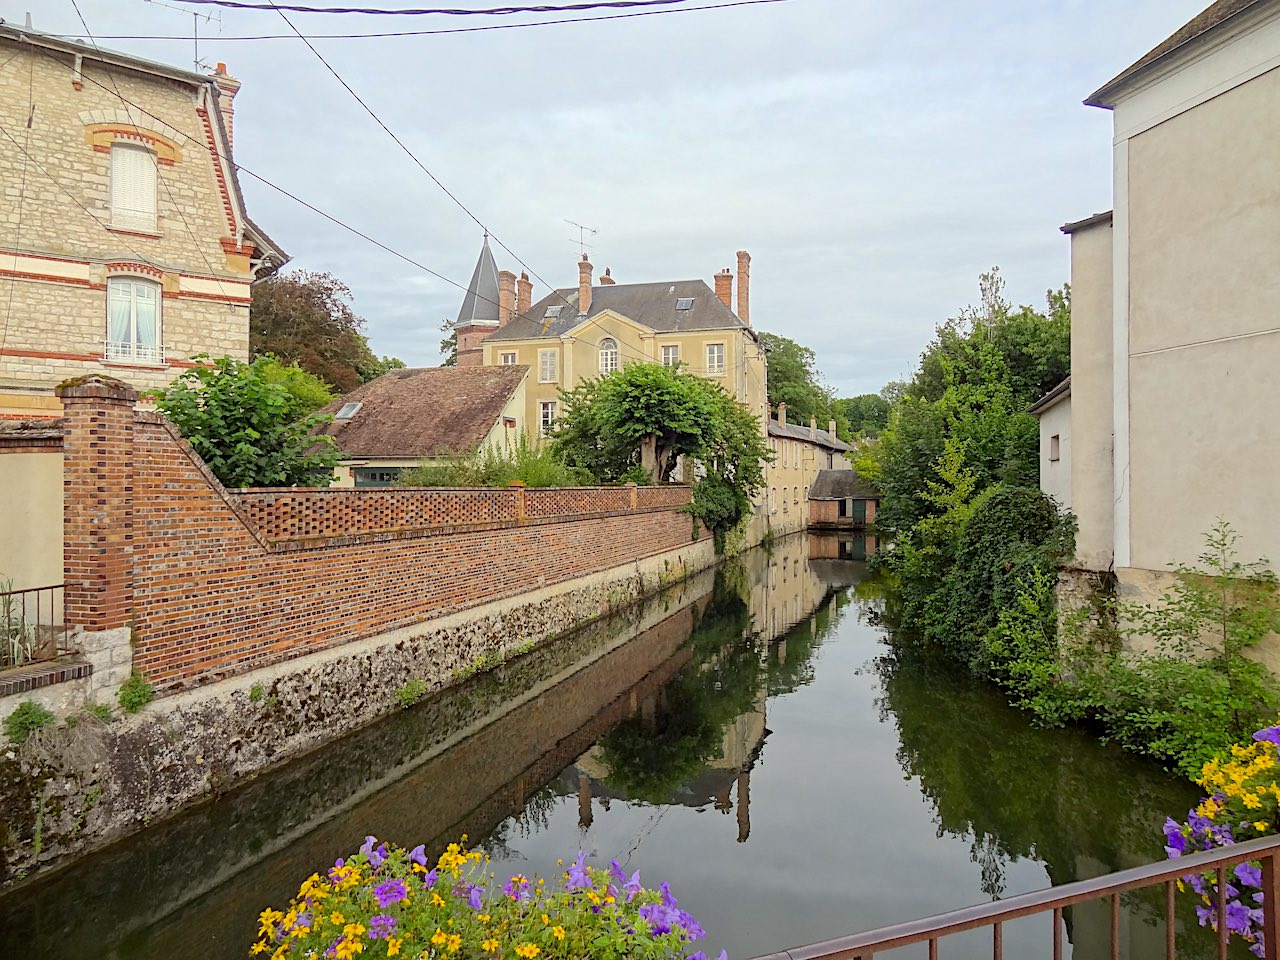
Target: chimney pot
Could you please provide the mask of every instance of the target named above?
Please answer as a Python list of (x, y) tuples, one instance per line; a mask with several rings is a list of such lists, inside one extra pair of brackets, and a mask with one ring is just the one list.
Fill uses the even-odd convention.
[(613, 285), (617, 282), (612, 277), (610, 268), (607, 267), (601, 279), (601, 285)]
[(726, 268), (716, 274), (714, 278), (715, 290), (716, 295), (727, 308), (732, 310), (732, 297), (733, 275), (729, 269)]
[(510, 322), (514, 314), (516, 299), (516, 292), (515, 288), (516, 280), (515, 274), (508, 270), (502, 270), (498, 272), (499, 294), (499, 326), (505, 326)]
[(531, 307), (532, 284), (527, 273), (523, 270), (517, 283), (517, 313), (521, 315), (527, 314)]
[(811, 415), (810, 422), (810, 437), (816, 439), (817, 435), (817, 426), (816, 415)]
[(787, 424), (787, 404), (784, 402), (780, 402), (777, 407), (778, 415), (777, 417), (779, 424)]
[(737, 259), (737, 315), (744, 325), (750, 327), (750, 295), (749, 291), (751, 254), (744, 250), (739, 250), (736, 255)]
[(592, 276), (593, 266), (589, 261), (585, 252), (579, 264), (579, 311), (583, 316), (587, 315), (592, 303)]

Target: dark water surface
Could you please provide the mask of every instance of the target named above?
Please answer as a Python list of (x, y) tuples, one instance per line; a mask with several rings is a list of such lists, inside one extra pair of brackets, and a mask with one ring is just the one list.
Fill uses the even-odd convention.
[[(990, 689), (939, 667), (917, 651), (891, 649), (877, 615), (883, 603), (860, 562), (817, 557), (859, 554), (802, 534), (750, 555), (741, 564), (677, 585), (653, 600), (532, 653), (234, 790), (212, 803), (0, 897), (0, 957), (142, 960), (244, 957), (263, 905), (283, 905), (303, 878), (358, 847), (365, 834), (438, 849), (464, 831), (491, 853), (499, 869), (554, 874), (556, 860), (585, 849), (601, 862), (617, 857), (654, 886), (664, 879), (709, 931), (708, 953), (726, 947), (734, 960), (1162, 859), (1159, 825), (1167, 815), (1181, 816), (1196, 797), (1193, 788), (1078, 731), (1038, 730)], [(1121, 932), (1125, 957), (1163, 956), (1155, 901), (1139, 897), (1125, 906)], [(1099, 903), (1068, 911), (1065, 934), (1077, 959), (1108, 956), (1109, 912)], [(1050, 920), (1041, 918), (1006, 928), (1006, 957), (1047, 956)], [(991, 956), (987, 939), (958, 938), (943, 957)], [(1192, 955), (1201, 946), (1195, 930), (1184, 937)]]

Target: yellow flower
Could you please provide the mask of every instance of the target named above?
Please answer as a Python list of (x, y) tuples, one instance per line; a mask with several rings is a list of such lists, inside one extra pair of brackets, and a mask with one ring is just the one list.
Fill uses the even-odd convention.
[(432, 937), (430, 942), (436, 946), (442, 946), (447, 942), (448, 936), (438, 927), (436, 931)]
[(462, 937), (456, 933), (448, 937), (447, 948), (448, 952), (455, 952), (459, 950), (462, 942)]
[(477, 919), (482, 923), (488, 923), (492, 917), (489, 914), (478, 914)]
[(280, 945), (272, 955), (271, 960), (284, 960), (288, 957), (289, 947), (288, 943), (286, 942)]
[(482, 943), (482, 949), (488, 952), (493, 952), (499, 949), (499, 940), (492, 938), (487, 938)]
[(343, 939), (337, 942), (334, 946), (335, 956), (340, 960), (348, 960), (364, 950), (364, 941)]
[(260, 926), (259, 935), (264, 938), (273, 935), (276, 922), (282, 920), (284, 916), (281, 912), (269, 908), (265, 908), (260, 915)]
[(589, 890), (587, 894), (588, 898), (594, 905), (598, 905), (601, 903), (601, 899), (599, 895), (593, 890)]
[(393, 957), (399, 955), (402, 942), (402, 940), (397, 938), (389, 938), (387, 941), (387, 957)]
[(340, 926), (346, 923), (345, 918), (340, 912), (335, 911), (329, 916), (329, 921), (334, 924)]
[(559, 940), (563, 941), (566, 936), (566, 931), (562, 926), (556, 925), (552, 930), (553, 935)]
[(259, 941), (251, 948), (250, 952), (252, 955), (256, 955), (267, 952), (270, 948), (265, 941)]
[(1269, 829), (1269, 824), (1263, 821), (1256, 821), (1253, 825), (1256, 830), (1260, 832), (1265, 832)]
[(550, 925), (550, 920), (549, 916), (545, 913), (543, 913), (541, 918), (544, 925)]
[(535, 945), (527, 942), (518, 945), (513, 949), (517, 956), (531, 960), (539, 954), (541, 950)]
[(438, 907), (442, 907), (446, 904), (441, 896), (436, 892), (434, 890), (431, 895), (432, 904)]
[(1262, 805), (1257, 796), (1251, 793), (1242, 793), (1241, 799), (1244, 806), (1249, 809), (1259, 809)]

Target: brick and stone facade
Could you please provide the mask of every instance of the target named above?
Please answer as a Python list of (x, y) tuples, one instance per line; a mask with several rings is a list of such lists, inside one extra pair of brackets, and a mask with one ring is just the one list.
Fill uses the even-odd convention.
[[(71, 43), (8, 25), (0, 25), (0, 123), (18, 139), (0, 151), (0, 278), (6, 303), (5, 334), (0, 344), (0, 417), (56, 416), (61, 411), (52, 388), (62, 380), (108, 370), (139, 389), (162, 386), (187, 367), (198, 353), (248, 358), (248, 310), (251, 282), (285, 258), (247, 218), (230, 160), (231, 139), (224, 121), (237, 83), (224, 73), (209, 77)], [(157, 344), (143, 352), (108, 351), (107, 285), (114, 279), (140, 280), (154, 287), (159, 307)], [(154, 176), (154, 227), (123, 226), (113, 208), (112, 154), (119, 147), (132, 149), (151, 163)]]

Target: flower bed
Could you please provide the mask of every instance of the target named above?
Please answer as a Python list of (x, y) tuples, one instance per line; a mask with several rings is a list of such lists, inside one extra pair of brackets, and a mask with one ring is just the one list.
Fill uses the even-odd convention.
[[(1232, 746), (1230, 758), (1219, 756), (1205, 764), (1198, 782), (1206, 791), (1207, 797), (1189, 813), (1186, 823), (1180, 823), (1170, 818), (1165, 822), (1166, 854), (1171, 858), (1280, 833), (1280, 725), (1256, 731), (1251, 744)], [(1226, 895), (1226, 924), (1229, 930), (1251, 944), (1250, 951), (1259, 958), (1265, 954), (1262, 939), (1262, 874), (1257, 863), (1248, 862), (1237, 865), (1224, 881), (1225, 891), (1219, 891), (1215, 873), (1187, 875), (1178, 882), (1180, 890), (1189, 886), (1201, 899), (1196, 908), (1200, 924), (1217, 930), (1217, 908), (1220, 895)]]
[(516, 874), (500, 884), (488, 869), (488, 857), (452, 843), (431, 866), (422, 845), (407, 851), (369, 836), (355, 856), (339, 859), (323, 878), (316, 873), (305, 880), (287, 910), (265, 909), (260, 916), (259, 940), (250, 949), (251, 956), (270, 955), (271, 960), (319, 960), (323, 958), (384, 957), (516, 960), (587, 958), (610, 960), (707, 960), (701, 951), (686, 955), (687, 945), (705, 934), (695, 918), (679, 907), (666, 882), (656, 891), (642, 887), (638, 870), (628, 878), (615, 860), (605, 869), (588, 866), (582, 851), (552, 887), (540, 878)]

